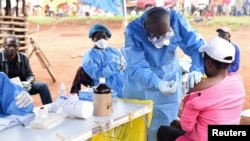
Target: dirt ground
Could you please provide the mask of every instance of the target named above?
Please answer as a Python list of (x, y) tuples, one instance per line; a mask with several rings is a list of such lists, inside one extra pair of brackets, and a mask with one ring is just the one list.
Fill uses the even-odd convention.
[[(115, 22), (105, 21), (94, 21), (90, 22), (78, 21), (73, 22), (63, 22), (54, 23), (50, 25), (40, 25), (40, 30), (37, 32), (31, 35), (40, 47), (51, 64), (50, 68), (51, 68), (56, 78), (56, 82), (53, 82), (47, 70), (42, 67), (34, 53), (30, 58), (30, 62), (37, 81), (43, 81), (47, 83), (50, 89), (54, 101), (59, 90), (60, 82), (65, 82), (67, 91), (69, 91), (76, 71), (81, 64), (81, 55), (93, 46), (93, 42), (88, 38), (88, 32), (90, 27), (95, 23), (102, 23), (107, 25), (110, 29), (112, 33), (112, 37), (109, 41), (109, 45), (119, 48), (121, 47), (124, 41), (123, 31), (123, 22), (119, 21)], [(242, 76), (245, 84), (246, 92), (246, 97), (244, 107), (244, 109), (250, 109), (250, 87), (249, 82), (250, 76), (249, 75), (250, 66), (247, 60), (250, 53), (250, 45), (249, 41), (250, 37), (249, 30), (250, 32), (250, 26), (247, 27), (242, 27), (238, 30), (232, 31), (232, 41), (236, 43), (240, 47), (241, 53), (241, 62), (239, 72)], [(206, 27), (199, 22), (200, 26), (195, 29), (203, 36), (206, 41), (207, 41), (218, 34), (215, 31), (220, 25), (212, 27)], [(33, 96), (36, 106), (42, 105), (41, 103), (39, 95)], [(242, 118), (241, 123), (244, 124), (250, 124), (250, 118)], [(31, 31), (35, 29), (36, 25), (30, 22), (29, 29)], [(30, 53), (32, 49), (31, 45), (27, 53)], [(203, 30), (206, 28), (210, 28), (212, 30)], [(182, 56), (182, 52), (179, 51), (180, 56)]]

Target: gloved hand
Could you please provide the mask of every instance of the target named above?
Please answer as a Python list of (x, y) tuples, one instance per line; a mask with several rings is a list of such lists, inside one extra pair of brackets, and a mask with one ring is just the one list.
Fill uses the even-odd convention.
[(191, 88), (193, 88), (195, 84), (198, 84), (201, 80), (201, 79), (203, 76), (201, 72), (197, 71), (193, 71), (189, 73), (188, 76), (188, 86)]
[(170, 81), (160, 81), (158, 86), (160, 91), (166, 95), (169, 95), (176, 92), (177, 88), (177, 83), (173, 81), (169, 82)]
[(24, 108), (28, 106), (33, 103), (33, 100), (29, 93), (25, 91), (20, 91), (16, 97), (15, 96), (15, 101), (16, 105), (20, 108)]
[(21, 83), (24, 89), (25, 87), (26, 91), (29, 91), (31, 88), (31, 83), (28, 81), (22, 81)]
[(125, 69), (126, 65), (125, 61), (124, 61), (120, 59), (116, 58), (115, 61), (116, 65), (117, 63), (118, 69), (119, 71), (123, 71)]
[(118, 65), (118, 69), (121, 71), (125, 70), (126, 66), (126, 63), (122, 61), (117, 63)]

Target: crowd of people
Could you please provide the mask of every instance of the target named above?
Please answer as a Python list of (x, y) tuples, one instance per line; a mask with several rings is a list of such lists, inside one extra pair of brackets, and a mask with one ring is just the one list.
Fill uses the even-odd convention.
[(250, 1), (248, 0), (206, 0), (202, 1), (192, 0), (179, 0), (181, 1), (177, 1), (177, 6), (176, 8), (180, 11), (189, 15), (192, 15), (196, 10), (200, 11), (202, 16), (204, 16), (205, 15), (207, 11), (212, 11), (213, 15), (216, 16), (223, 16), (223, 15), (227, 16), (231, 15), (236, 16), (249, 15), (250, 13)]
[[(148, 141), (165, 141), (184, 140), (207, 141), (207, 125), (212, 124), (239, 124), (241, 111), (244, 103), (245, 90), (241, 76), (237, 73), (240, 63), (240, 51), (238, 46), (230, 40), (231, 32), (229, 28), (223, 27), (217, 29), (218, 36), (206, 43), (201, 35), (195, 31), (186, 18), (180, 12), (173, 10), (168, 10), (162, 7), (154, 7), (147, 10), (139, 17), (129, 23), (124, 32), (125, 36), (124, 43), (120, 50), (108, 45), (108, 40), (112, 37), (112, 33), (106, 25), (102, 24), (96, 24), (91, 27), (89, 31), (89, 37), (94, 43), (93, 47), (83, 55), (82, 61), (80, 66), (73, 81), (71, 91), (76, 93), (81, 89), (80, 84), (92, 86), (96, 86), (100, 77), (105, 78), (107, 84), (119, 98), (123, 98), (153, 101), (153, 115), (151, 124), (147, 131)], [(53, 102), (47, 84), (43, 82), (37, 82), (29, 64), (29, 59), (24, 53), (18, 52), (19, 40), (16, 36), (9, 36), (4, 39), (3, 50), (0, 54), (0, 73), (2, 88), (10, 91), (0, 91), (1, 106), (0, 111), (0, 115), (15, 114), (23, 114), (32, 111), (33, 105), (31, 95), (39, 93), (43, 104), (48, 104)], [(182, 83), (182, 70), (176, 53), (178, 47), (192, 59), (188, 74), (187, 91), (183, 94)], [(12, 83), (9, 79), (19, 77), (22, 82), (22, 86)], [(179, 111), (181, 102), (184, 106), (180, 115)], [(6, 98), (10, 102), (5, 102)]]
[(192, 2), (192, 0), (182, 0), (184, 1), (180, 3), (177, 9), (183, 13), (194, 17), (194, 21), (199, 22), (205, 21), (207, 20), (211, 20), (216, 16), (239, 16), (250, 15), (250, 1), (248, 0), (213, 0), (205, 1), (198, 3)]
[(87, 5), (83, 3), (75, 3), (77, 2), (69, 3), (67, 2), (59, 4), (56, 5), (53, 0), (52, 0), (45, 6), (44, 10), (45, 16), (54, 17), (60, 17), (77, 16), (81, 17), (96, 16), (100, 16), (104, 15), (111, 14), (111, 13), (106, 12), (98, 8), (88, 5)]
[[(172, 8), (186, 15), (197, 16), (198, 11), (201, 18), (202, 16), (203, 20), (211, 20), (215, 16), (230, 16), (228, 15), (237, 16), (250, 15), (250, 0), (202, 0), (204, 1), (196, 0), (173, 0), (174, 2)], [(57, 17), (78, 16), (82, 17), (89, 16), (93, 16), (112, 15), (110, 12), (104, 11), (99, 8), (79, 2), (66, 2), (60, 3), (51, 0), (47, 3), (39, 3), (27, 1), (26, 6), (26, 12), (30, 15), (41, 16), (45, 15), (46, 16)], [(139, 10), (135, 5), (133, 12), (127, 14), (140, 14)], [(23, 1), (19, 0), (19, 10), (21, 16), (24, 11), (22, 11), (22, 2)], [(15, 0), (12, 3), (13, 11), (15, 10), (16, 4)], [(3, 9), (6, 4), (3, 0), (2, 5)], [(131, 10), (126, 10), (129, 11)]]

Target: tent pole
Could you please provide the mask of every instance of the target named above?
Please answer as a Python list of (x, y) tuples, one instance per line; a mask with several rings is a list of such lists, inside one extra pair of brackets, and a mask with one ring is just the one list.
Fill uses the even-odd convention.
[(124, 31), (128, 23), (127, 14), (126, 1), (127, 0), (122, 0), (123, 12), (123, 25)]

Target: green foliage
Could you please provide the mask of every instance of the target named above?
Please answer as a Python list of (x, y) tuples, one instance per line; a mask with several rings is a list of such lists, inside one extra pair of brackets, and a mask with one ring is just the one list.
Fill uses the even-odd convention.
[(232, 30), (237, 30), (243, 26), (249, 26), (250, 24), (250, 17), (248, 16), (242, 16), (238, 17), (234, 16), (221, 16), (219, 17), (215, 17), (211, 20), (206, 21), (199, 23), (195, 23), (192, 18), (189, 17), (188, 19), (193, 26), (197, 28), (199, 27), (197, 26), (210, 27), (215, 27), (226, 26), (230, 28)]
[[(208, 21), (204, 21), (199, 23), (195, 23), (193, 20), (193, 18), (189, 16), (185, 16), (195, 29), (203, 27), (205, 27), (204, 30), (209, 29), (209, 27), (214, 27), (214, 26), (218, 27), (223, 26), (227, 26), (232, 30), (236, 30), (243, 26), (247, 26), (250, 25), (250, 16), (242, 16), (238, 17), (234, 16), (226, 16), (216, 17), (213, 19)], [(65, 17), (57, 19), (56, 18), (46, 17), (38, 17), (30, 16), (29, 18), (28, 16), (28, 21), (33, 22), (39, 24), (49, 24), (61, 22), (79, 21), (90, 22), (98, 20), (96, 21), (123, 21), (124, 19), (124, 17), (120, 16), (105, 16), (85, 17), (77, 17), (79, 16), (71, 17)], [(138, 15), (134, 15), (136, 16), (128, 16), (126, 20), (131, 21), (140, 16)]]
[(28, 21), (38, 24), (49, 24), (61, 22), (78, 21), (84, 21), (89, 22), (97, 20), (99, 21), (101, 20), (105, 21), (109, 20), (114, 21), (121, 21), (125, 18), (121, 16), (102, 16), (86, 17), (77, 17), (79, 16), (71, 17), (73, 16), (67, 17), (58, 18), (46, 17), (42, 17), (30, 16), (26, 19), (28, 19)]
[(56, 21), (56, 19), (48, 17), (40, 17), (34, 16), (30, 16), (26, 19), (29, 21), (37, 24), (50, 24)]

